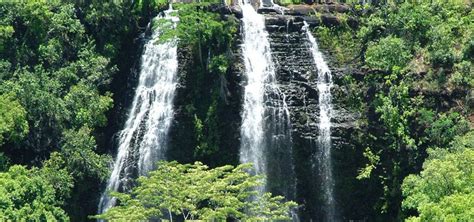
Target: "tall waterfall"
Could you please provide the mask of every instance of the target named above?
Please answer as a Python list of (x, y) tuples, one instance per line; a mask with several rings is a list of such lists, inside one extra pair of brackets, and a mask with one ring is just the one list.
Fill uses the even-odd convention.
[[(285, 126), (274, 121), (279, 121), (283, 123), (288, 120), (288, 111), (280, 92), (276, 83), (274, 64), (273, 65), (268, 34), (265, 29), (265, 24), (264, 17), (256, 12), (250, 3), (243, 3), (241, 6), (243, 14), (243, 41), (242, 48), (245, 66), (245, 74), (247, 82), (245, 88), (244, 100), (242, 117), (240, 159), (241, 163), (253, 163), (256, 174), (268, 176), (267, 161), (269, 145), (279, 144), (280, 137), (288, 135), (284, 132), (278, 135), (278, 131), (289, 131)], [(259, 192), (266, 192), (266, 180), (265, 186), (260, 188)]]
[(323, 196), (324, 194), (325, 221), (336, 221), (336, 210), (334, 194), (334, 182), (332, 170), (331, 151), (331, 112), (332, 110), (331, 97), (332, 77), (331, 72), (320, 51), (316, 40), (311, 33), (308, 24), (305, 22), (304, 28), (311, 46), (310, 47), (317, 70), (318, 74), (317, 81), (317, 86), (319, 93), (318, 97), (320, 113), (319, 132), (318, 142), (319, 148), (319, 163), (320, 161), (319, 168), (321, 177)]
[(264, 18), (256, 12), (252, 5), (248, 3), (241, 4), (243, 16), (242, 20), (243, 24), (243, 42), (242, 49), (244, 58), (245, 70), (245, 74), (247, 81), (245, 89), (242, 119), (241, 134), (240, 162), (244, 163), (254, 163), (255, 174), (266, 175), (267, 170), (265, 152), (264, 130), (265, 94), (265, 85), (269, 83), (274, 77), (274, 68), (271, 58), (270, 45), (267, 38), (268, 34), (265, 30)]
[[(165, 158), (164, 154), (166, 150), (168, 133), (173, 117), (173, 102), (177, 81), (177, 69), (178, 65), (177, 56), (177, 39), (168, 40), (162, 43), (157, 41), (164, 30), (156, 29), (148, 40), (144, 48), (144, 52), (141, 58), (141, 63), (138, 86), (137, 86), (131, 109), (124, 127), (119, 136), (119, 146), (117, 156), (105, 191), (100, 200), (99, 207), (99, 213), (103, 213), (116, 204), (116, 199), (107, 195), (107, 191), (113, 191), (126, 190), (127, 182), (134, 174), (143, 175), (152, 170), (155, 162)], [(171, 16), (172, 10), (170, 6), (170, 10), (165, 11), (164, 15), (153, 19), (156, 20), (163, 19), (173, 26), (175, 26), (179, 18)]]

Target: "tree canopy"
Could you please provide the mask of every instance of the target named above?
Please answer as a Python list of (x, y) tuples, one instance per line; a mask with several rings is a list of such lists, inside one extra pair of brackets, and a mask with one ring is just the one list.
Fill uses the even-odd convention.
[(173, 220), (173, 216), (177, 215), (185, 220), (222, 221), (229, 219), (235, 219), (245, 221), (288, 220), (291, 209), (297, 205), (292, 201), (287, 202), (280, 196), (273, 196), (269, 193), (260, 194), (255, 190), (262, 185), (260, 176), (253, 176), (248, 173), (252, 165), (245, 164), (234, 167), (229, 165), (210, 169), (209, 167), (199, 162), (192, 164), (180, 164), (176, 162), (159, 162), (155, 171), (150, 172), (148, 176), (139, 178), (137, 186), (129, 193), (112, 193), (119, 201), (121, 205), (113, 207), (103, 214), (96, 217), (100, 219), (132, 221), (132, 220), (143, 221), (160, 218)]
[[(97, 138), (103, 137), (104, 133), (98, 129), (108, 125), (108, 113), (114, 106), (113, 95), (110, 91), (111, 81), (118, 72), (119, 53), (124, 38), (128, 38), (137, 28), (131, 25), (141, 18), (142, 14), (130, 7), (130, 2), (114, 3), (106, 3), (99, 1), (78, 1), (74, 3), (70, 1), (24, 1), (22, 2), (0, 2), (0, 156), (1, 168), (14, 170), (9, 175), (20, 170), (18, 164), (32, 169), (22, 171), (21, 175), (33, 175), (53, 153), (61, 158), (61, 172), (72, 175), (74, 184), (79, 185), (67, 190), (72, 194), (64, 200), (69, 204), (53, 206), (63, 208), (71, 215), (84, 217), (95, 208), (94, 204), (85, 204), (85, 201), (95, 201), (85, 195), (107, 177), (110, 156), (99, 150)], [(35, 181), (21, 180), (18, 186), (36, 183), (36, 176)], [(34, 184), (43, 189), (49, 189), (45, 184)], [(34, 201), (25, 196), (18, 196), (26, 201)], [(54, 195), (45, 196), (51, 200)], [(45, 215), (49, 221), (51, 215)], [(42, 199), (35, 204), (41, 204)]]
[(68, 196), (73, 185), (72, 176), (60, 166), (64, 162), (59, 155), (53, 154), (51, 160), (45, 162), (44, 167), (40, 169), (36, 168), (28, 169), (24, 166), (16, 165), (11, 167), (5, 172), (0, 172), (0, 220), (13, 221), (69, 221), (69, 217), (63, 209), (64, 201)]
[(456, 138), (448, 149), (433, 149), (429, 151), (429, 156), (423, 165), (423, 169), (419, 175), (410, 175), (405, 178), (402, 187), (405, 198), (403, 201), (403, 207), (408, 210), (415, 209), (420, 215), (409, 217), (407, 221), (474, 221), (474, 130), (464, 136)]

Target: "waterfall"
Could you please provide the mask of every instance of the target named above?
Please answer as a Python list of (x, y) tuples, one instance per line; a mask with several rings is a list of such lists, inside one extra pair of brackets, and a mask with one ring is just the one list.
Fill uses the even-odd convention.
[(317, 82), (317, 86), (319, 93), (318, 97), (320, 113), (319, 131), (318, 143), (319, 147), (319, 168), (322, 184), (321, 183), (324, 199), (325, 217), (326, 215), (325, 221), (336, 221), (336, 210), (334, 194), (334, 180), (332, 171), (331, 150), (331, 112), (332, 110), (331, 97), (332, 77), (331, 72), (320, 51), (316, 40), (311, 33), (308, 25), (305, 21), (303, 28), (306, 32), (310, 44), (310, 48), (318, 73)]
[(250, 3), (245, 3), (241, 5), (243, 16), (243, 42), (242, 46), (245, 68), (246, 85), (244, 91), (244, 99), (242, 115), (240, 159), (242, 163), (253, 163), (255, 168), (253, 173), (265, 176), (264, 185), (258, 189), (259, 194), (269, 191), (275, 194), (283, 195), (289, 199), (293, 199), (295, 195), (295, 185), (292, 153), (291, 128), (289, 113), (284, 94), (280, 90), (277, 84), (268, 35), (265, 29), (265, 21), (263, 16), (257, 13)]
[[(116, 204), (116, 199), (107, 194), (108, 191), (112, 191), (127, 190), (127, 182), (135, 176), (145, 174), (152, 169), (156, 161), (164, 159), (166, 150), (168, 133), (173, 117), (173, 102), (177, 81), (177, 69), (178, 65), (177, 56), (177, 40), (173, 39), (162, 42), (157, 41), (162, 33), (166, 30), (157, 29), (152, 31), (151, 38), (147, 40), (141, 60), (139, 79), (132, 105), (124, 128), (119, 135), (119, 143), (118, 152), (113, 166), (113, 170), (107, 184), (106, 190), (101, 197), (99, 205), (99, 213), (103, 213)], [(154, 19), (158, 24), (158, 21), (164, 21), (171, 26), (166, 28), (174, 28), (179, 18), (171, 16), (173, 11), (170, 7), (164, 14)]]
[[(266, 175), (267, 171), (265, 152), (264, 130), (265, 94), (265, 89), (269, 83), (273, 81), (275, 72), (271, 58), (270, 45), (267, 38), (268, 34), (265, 30), (264, 18), (256, 12), (250, 3), (241, 4), (243, 16), (242, 20), (243, 24), (243, 42), (242, 46), (245, 68), (245, 74), (247, 82), (244, 91), (244, 100), (242, 117), (241, 136), (240, 161), (243, 163), (254, 163), (255, 174)], [(259, 191), (264, 192), (264, 187)]]
[[(241, 136), (240, 161), (243, 163), (254, 163), (255, 174), (267, 176), (267, 164), (266, 151), (267, 145), (265, 128), (266, 122), (265, 115), (266, 109), (265, 105), (266, 99), (266, 91), (275, 89), (275, 71), (271, 56), (270, 45), (268, 38), (268, 34), (265, 30), (265, 24), (264, 17), (258, 14), (250, 3), (241, 4), (243, 15), (242, 21), (243, 23), (243, 41), (242, 48), (245, 66), (246, 85), (244, 91), (244, 100), (242, 117)], [(264, 192), (266, 188), (266, 180), (265, 185), (258, 191)]]

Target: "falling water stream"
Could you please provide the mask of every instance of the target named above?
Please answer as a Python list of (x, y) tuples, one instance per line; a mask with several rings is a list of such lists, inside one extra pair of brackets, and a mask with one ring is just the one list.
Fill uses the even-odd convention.
[[(242, 48), (244, 60), (246, 82), (242, 115), (241, 137), (240, 160), (243, 163), (254, 163), (254, 174), (272, 177), (268, 179), (278, 180), (284, 175), (286, 180), (291, 181), (293, 167), (290, 163), (285, 167), (283, 163), (278, 161), (283, 158), (273, 154), (289, 153), (284, 158), (291, 163), (291, 140), (288, 108), (285, 102), (285, 97), (280, 91), (276, 81), (275, 72), (267, 31), (265, 29), (265, 21), (263, 15), (258, 14), (250, 3), (245, 2), (240, 5), (243, 13), (243, 41)], [(288, 197), (294, 195), (292, 189), (292, 182), (280, 183), (280, 187), (271, 187), (271, 190), (278, 190), (279, 193)], [(261, 193), (268, 191), (267, 179), (264, 184), (258, 191)], [(270, 164), (271, 170), (266, 166)], [(280, 162), (276, 165), (272, 163)]]
[(324, 198), (325, 220), (323, 221), (337, 221), (334, 193), (334, 182), (332, 170), (331, 155), (331, 112), (332, 110), (331, 97), (332, 77), (331, 72), (320, 51), (317, 43), (311, 32), (307, 23), (305, 22), (304, 28), (310, 43), (310, 48), (317, 70), (318, 75), (317, 80), (317, 86), (319, 93), (318, 97), (320, 113), (319, 132), (318, 142), (319, 148), (319, 167), (321, 178), (321, 183)]
[[(245, 68), (245, 76), (247, 80), (245, 88), (244, 100), (242, 117), (241, 136), (240, 161), (243, 163), (254, 163), (255, 174), (266, 175), (267, 171), (265, 151), (264, 127), (265, 125), (264, 119), (265, 105), (265, 88), (274, 81), (275, 70), (271, 58), (270, 45), (267, 37), (268, 33), (265, 30), (265, 25), (263, 16), (258, 14), (250, 3), (246, 3), (241, 4), (243, 16), (242, 20), (243, 24), (243, 42), (242, 46)], [(262, 186), (261, 193), (266, 189)]]
[[(177, 40), (173, 39), (162, 42), (156, 42), (164, 30), (156, 29), (146, 43), (142, 57), (138, 85), (136, 89), (131, 109), (124, 127), (119, 136), (119, 143), (118, 152), (113, 166), (113, 170), (107, 184), (106, 190), (101, 197), (99, 205), (99, 213), (103, 213), (116, 204), (116, 198), (108, 196), (108, 191), (115, 191), (124, 190), (128, 180), (132, 179), (133, 174), (143, 175), (152, 170), (155, 162), (165, 158), (164, 156), (167, 144), (168, 133), (173, 117), (173, 102), (177, 81), (177, 69), (178, 65), (177, 56)], [(163, 19), (173, 26), (177, 23), (178, 18), (171, 15), (173, 11), (171, 8), (153, 20)]]

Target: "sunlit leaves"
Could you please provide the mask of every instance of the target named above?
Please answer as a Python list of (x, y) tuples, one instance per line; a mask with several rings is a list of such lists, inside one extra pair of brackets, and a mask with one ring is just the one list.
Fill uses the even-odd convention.
[(403, 185), (403, 194), (405, 198), (403, 202), (403, 207), (407, 209), (416, 209), (420, 215), (409, 219), (411, 221), (472, 221), (474, 218), (474, 196), (472, 192), (474, 189), (474, 146), (472, 146), (473, 130), (464, 137), (458, 137), (452, 144), (451, 151), (441, 150), (443, 149), (430, 150), (430, 158), (424, 163), (422, 172), (418, 175), (411, 175), (405, 178)]
[(108, 109), (112, 107), (113, 102), (110, 94), (102, 96), (95, 89), (84, 84), (79, 84), (70, 88), (72, 89), (70, 91), (64, 98), (68, 110), (72, 111), (74, 116), (73, 117), (72, 122), (74, 126), (79, 127), (85, 125), (92, 127), (100, 126), (104, 126), (107, 120), (105, 113)]
[(28, 132), (29, 128), (28, 124), (26, 120), (26, 111), (21, 105), (14, 97), (12, 94), (0, 94), (0, 145), (8, 141), (14, 142), (19, 140), (23, 138)]
[(364, 152), (363, 155), (364, 157), (368, 159), (368, 163), (366, 164), (364, 168), (360, 169), (358, 174), (356, 178), (359, 179), (363, 179), (370, 178), (370, 176), (372, 172), (376, 167), (380, 160), (380, 156), (376, 154), (373, 153), (370, 148), (367, 147)]
[(7, 46), (5, 60), (1, 60), (0, 76), (1, 80), (0, 94), (10, 93), (16, 97), (18, 101), (27, 113), (26, 117), (29, 127), (29, 134), (18, 147), (31, 150), (33, 155), (46, 150), (57, 149), (64, 130), (73, 128), (77, 129), (86, 125), (92, 129), (105, 125), (107, 120), (105, 114), (113, 105), (110, 93), (99, 91), (99, 88), (109, 85), (111, 73), (116, 70), (109, 65), (109, 59), (97, 53), (95, 47), (95, 43), (85, 36), (85, 27), (76, 16), (75, 8), (70, 4), (59, 5), (54, 3), (38, 2), (29, 2), (1, 6), (7, 12), (0, 22), (6, 23), (2, 26), (11, 25), (16, 36), (12, 36), (9, 28), (4, 29), (2, 37), (15, 39)]
[[(67, 183), (54, 184), (50, 182), (56, 182), (59, 180), (50, 180), (54, 175), (49, 169), (47, 164), (46, 168), (39, 170), (35, 168), (29, 170), (22, 166), (14, 165), (6, 172), (0, 173), (0, 219), (8, 221), (70, 221), (65, 212), (60, 208), (62, 202), (54, 185), (61, 185), (67, 188)], [(59, 175), (64, 178), (66, 182), (72, 180), (68, 174)]]
[(383, 70), (387, 71), (391, 71), (395, 67), (405, 67), (411, 57), (410, 52), (409, 52), (403, 39), (390, 36), (389, 37), (383, 38), (376, 42), (371, 43), (368, 47), (366, 54), (366, 62), (371, 68)]
[(5, 47), (5, 45), (10, 37), (13, 35), (14, 31), (13, 27), (8, 25), (0, 25), (0, 53), (2, 53), (2, 52)]
[(196, 3), (194, 4), (180, 4), (176, 6), (180, 20), (177, 28), (178, 32), (177, 36), (180, 40), (180, 43), (189, 45), (208, 44), (212, 44), (216, 47), (225, 46), (231, 41), (233, 33), (237, 31), (234, 21), (230, 20), (223, 20), (218, 13), (209, 12), (205, 7), (209, 7), (209, 3)]
[(409, 119), (414, 113), (414, 101), (409, 96), (408, 91), (408, 87), (403, 80), (400, 84), (391, 86), (388, 95), (378, 94), (379, 105), (376, 108), (376, 112), (380, 114), (380, 119), (383, 121), (384, 125), (387, 129), (387, 137), (392, 141), (392, 149), (399, 150), (402, 146), (412, 148), (416, 147), (415, 140), (410, 136), (409, 125)]
[[(266, 193), (261, 196), (257, 195), (255, 188), (261, 185), (260, 177), (247, 174), (250, 165), (230, 166), (224, 166), (211, 169), (199, 162), (192, 164), (180, 164), (176, 162), (158, 162), (157, 170), (150, 172), (149, 177), (139, 177), (139, 185), (129, 194), (111, 193), (120, 200), (122, 204), (112, 209), (97, 218), (106, 219), (124, 220), (135, 218), (141, 220), (155, 218), (165, 218), (175, 215), (190, 220), (197, 219), (205, 221), (224, 221), (229, 218), (245, 221), (266, 220), (288, 220), (289, 210), (295, 206), (295, 202), (285, 202), (281, 196), (272, 197), (270, 193)], [(161, 212), (167, 212), (163, 216)]]
[[(120, 3), (97, 1), (23, 1), (21, 2), (8, 2), (0, 4), (0, 142), (3, 153), (0, 159), (2, 169), (11, 162), (38, 166), (45, 165), (39, 170), (35, 169), (31, 174), (41, 174), (42, 180), (52, 186), (56, 193), (52, 200), (61, 202), (68, 199), (68, 212), (75, 216), (88, 213), (90, 206), (84, 206), (85, 192), (90, 192), (91, 187), (95, 187), (99, 180), (107, 177), (110, 157), (97, 154), (95, 136), (101, 135), (97, 128), (107, 125), (106, 113), (113, 106), (112, 94), (108, 92), (112, 76), (117, 71), (112, 61), (119, 64), (117, 56), (122, 46), (123, 39), (132, 38), (129, 32), (134, 26), (136, 17), (131, 17), (131, 2)], [(20, 221), (25, 220), (43, 221), (66, 220), (53, 217), (47, 210), (43, 210), (46, 216), (33, 213), (16, 218), (7, 217), (0, 220)], [(25, 198), (26, 205), (47, 204), (31, 198)]]
[(96, 146), (95, 138), (91, 134), (91, 129), (86, 126), (76, 130), (69, 130), (64, 133), (64, 135), (61, 153), (64, 157), (66, 161), (66, 166), (69, 172), (73, 175), (75, 179), (79, 180), (85, 177), (92, 177), (104, 179), (108, 176), (108, 164), (110, 161), (110, 157), (106, 155), (100, 155), (96, 153), (95, 154)]

